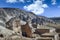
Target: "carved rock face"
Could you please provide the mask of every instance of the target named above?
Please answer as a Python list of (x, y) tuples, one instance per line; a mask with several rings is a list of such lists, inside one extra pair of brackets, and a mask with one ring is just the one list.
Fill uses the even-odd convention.
[(21, 29), (20, 21), (21, 20), (17, 19), (13, 21), (13, 31), (16, 31), (14, 32), (19, 33)]
[(32, 37), (32, 33), (31, 29), (28, 24), (27, 22), (26, 24), (21, 26), (22, 31), (22, 35), (28, 37)]
[(35, 33), (40, 35), (44, 33), (49, 33), (49, 29), (37, 29), (36, 28)]

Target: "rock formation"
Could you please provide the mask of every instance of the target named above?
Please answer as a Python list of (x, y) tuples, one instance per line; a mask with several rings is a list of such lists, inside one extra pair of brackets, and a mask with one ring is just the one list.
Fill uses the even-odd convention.
[(57, 30), (60, 30), (60, 24), (58, 23), (57, 23), (51, 19), (48, 18), (43, 16), (38, 16), (34, 14), (31, 12), (26, 12), (26, 11), (15, 8), (0, 8), (0, 40), (59, 40), (60, 36), (60, 31)]

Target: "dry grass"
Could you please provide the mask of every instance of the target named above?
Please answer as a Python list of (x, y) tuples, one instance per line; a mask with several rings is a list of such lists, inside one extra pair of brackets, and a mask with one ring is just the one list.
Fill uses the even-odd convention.
[(59, 24), (47, 23), (46, 26), (57, 28), (60, 28), (60, 24)]

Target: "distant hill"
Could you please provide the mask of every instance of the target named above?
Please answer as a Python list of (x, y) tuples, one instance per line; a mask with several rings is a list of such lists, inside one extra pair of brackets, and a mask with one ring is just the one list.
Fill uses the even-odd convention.
[[(51, 27), (53, 23), (55, 26), (56, 22), (55, 19), (53, 20), (53, 18), (49, 18), (44, 16), (38, 16), (38, 15), (36, 15), (33, 13), (32, 12), (28, 12), (24, 10), (18, 9), (18, 8), (0, 8), (0, 20), (4, 20), (5, 23), (11, 19), (11, 18), (17, 17), (24, 21), (27, 22), (28, 19), (30, 19), (32, 22), (34, 24), (35, 23), (35, 24), (46, 25), (47, 24), (48, 25), (49, 24)], [(15, 19), (11, 20), (12, 21)], [(3, 24), (4, 25), (4, 24)], [(51, 25), (50, 24), (51, 24)]]
[[(26, 20), (31, 19), (32, 23), (39, 23), (37, 24), (41, 23), (40, 24), (43, 22), (52, 22), (53, 24), (53, 20), (50, 19), (46, 17), (42, 16), (38, 16), (31, 12), (28, 12), (24, 10), (22, 10), (15, 8), (0, 8), (0, 11), (3, 13), (0, 13), (1, 16), (5, 16), (9, 15), (7, 16), (14, 18), (12, 17), (19, 16), (19, 18), (23, 20), (24, 21), (28, 21)], [(8, 18), (7, 17), (7, 19), (8, 19)]]
[(57, 23), (60, 23), (60, 17), (51, 17), (53, 18), (49, 18), (51, 19)]

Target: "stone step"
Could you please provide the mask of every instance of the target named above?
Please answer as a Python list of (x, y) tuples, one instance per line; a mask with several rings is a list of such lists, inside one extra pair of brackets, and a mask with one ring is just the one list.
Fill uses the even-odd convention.
[(53, 40), (53, 38), (49, 37), (40, 37), (35, 40)]

